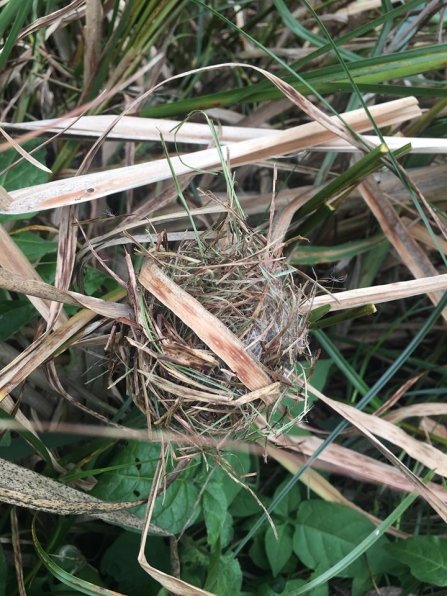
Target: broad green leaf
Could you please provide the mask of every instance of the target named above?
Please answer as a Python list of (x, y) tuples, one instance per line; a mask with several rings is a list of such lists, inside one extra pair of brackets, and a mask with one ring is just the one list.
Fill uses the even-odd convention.
[(265, 545), (264, 534), (258, 533), (254, 538), (249, 550), (249, 555), (254, 564), (261, 569), (268, 570), (270, 569), (270, 564), (265, 551)]
[(283, 591), (281, 592), (281, 596), (294, 596), (296, 589), (306, 584), (305, 580), (299, 579), (295, 579), (287, 582), (285, 587)]
[[(125, 531), (120, 535), (106, 551), (101, 561), (101, 572), (114, 578), (118, 585), (118, 589), (126, 594), (153, 594), (159, 588), (159, 584), (148, 575), (137, 562), (141, 536), (133, 532)], [(150, 536), (146, 544), (145, 554), (149, 563), (159, 570), (170, 574), (169, 557), (169, 548), (161, 537)]]
[(101, 286), (105, 287), (107, 291), (111, 291), (117, 287), (117, 282), (112, 278), (110, 276), (90, 267), (85, 269), (85, 275), (83, 280), (84, 288), (85, 293), (90, 296), (94, 294)]
[(50, 253), (54, 253), (57, 251), (58, 243), (56, 242), (46, 240), (37, 234), (30, 232), (22, 232), (12, 235), (12, 238), (25, 255), (30, 261), (34, 261)]
[(222, 530), (220, 537), (221, 548), (225, 548), (229, 545), (232, 540), (234, 536), (234, 526), (233, 519), (229, 512), (227, 511)]
[(38, 213), (39, 212), (29, 212), (25, 213), (19, 214), (14, 214), (10, 215), (0, 214), (0, 224), (4, 224), (13, 221), (17, 221), (26, 219), (30, 220), (35, 217)]
[[(256, 596), (277, 596), (278, 592), (272, 589), (273, 588), (269, 585), (263, 584), (262, 585), (258, 587), (257, 591), (255, 592)], [(247, 593), (249, 592), (242, 592), (240, 596), (253, 596), (253, 592)]]
[[(182, 579), (187, 582), (197, 586), (203, 588), (207, 577), (212, 557), (200, 546), (192, 540), (187, 538), (184, 542), (184, 546), (180, 554), (182, 569)], [(240, 566), (232, 551), (228, 551), (220, 556), (216, 573), (217, 579), (212, 586), (208, 586), (207, 589), (218, 596), (239, 596), (242, 584), (242, 574)]]
[(396, 543), (387, 545), (386, 550), (403, 563), (409, 566), (411, 572), (414, 577), (433, 586), (439, 586), (443, 587), (447, 586), (447, 540), (436, 536), (418, 536)]
[(219, 575), (216, 583), (212, 590), (219, 596), (239, 596), (242, 585), (242, 571), (238, 560), (234, 556), (233, 552), (229, 551), (220, 557)]
[[(291, 520), (291, 514), (297, 510), (301, 501), (301, 497), (299, 485), (296, 485), (288, 491), (286, 495), (276, 507), (273, 513), (275, 518), (279, 517), (282, 521)], [(287, 476), (276, 489), (274, 493), (274, 499), (278, 496), (287, 484), (291, 476)]]
[[(19, 163), (10, 169), (7, 173), (0, 177), (0, 186), (4, 187), (7, 191), (12, 191), (31, 186), (46, 183), (49, 179), (49, 174), (35, 166), (28, 161), (22, 158), (20, 154), (14, 149), (10, 149), (0, 154), (0, 171), (2, 171), (21, 158)], [(46, 149), (39, 149), (31, 155), (41, 163), (45, 163)], [(33, 140), (27, 142), (22, 145), (27, 152), (31, 151), (36, 147), (42, 143), (38, 140)], [(12, 219), (23, 219), (25, 216), (6, 216)], [(32, 214), (27, 214), (25, 218), (30, 218)]]
[(291, 525), (287, 523), (280, 524), (276, 524), (276, 530), (278, 535), (278, 539), (275, 538), (272, 527), (269, 526), (265, 534), (265, 550), (274, 578), (278, 575), (285, 566), (293, 552), (292, 541), (293, 529)]
[[(230, 506), (229, 511), (233, 517), (240, 517), (247, 518), (252, 515), (260, 513), (261, 509), (259, 504), (251, 493), (247, 490), (241, 490), (236, 497)], [(258, 495), (263, 505), (267, 507), (270, 500), (260, 495)]]
[(35, 318), (38, 313), (33, 305), (27, 300), (12, 300), (8, 301), (0, 301), (0, 341), (4, 341), (16, 333), (25, 325)]
[(223, 493), (221, 484), (211, 481), (208, 484), (204, 492), (202, 500), (204, 516), (207, 530), (208, 542), (210, 545), (214, 545), (221, 535), (226, 520), (227, 512), (227, 501), (224, 493)]
[[(222, 456), (220, 462), (222, 466), (212, 464), (215, 468), (212, 477), (212, 482), (220, 484), (226, 498), (227, 503), (229, 506), (240, 492), (247, 492), (240, 483), (234, 481), (229, 474), (241, 479), (248, 474), (252, 468), (252, 460), (248, 452), (222, 452)], [(209, 462), (203, 464), (203, 478), (207, 478), (209, 471)]]
[[(12, 446), (11, 445), (11, 432), (6, 430), (0, 440), (0, 447), (4, 447), (4, 448)], [(4, 452), (2, 449), (2, 456), (4, 459)]]
[(374, 588), (374, 586), (369, 575), (367, 576), (353, 578), (352, 587), (352, 596), (363, 596), (370, 590)]
[[(308, 591), (308, 596), (328, 596), (328, 583), (326, 582), (319, 586), (312, 589)], [(318, 568), (311, 574), (310, 579), (312, 580), (318, 577), (321, 573), (322, 572), (320, 568)]]
[(333, 364), (332, 359), (328, 359), (320, 358), (317, 363), (310, 378), (312, 386), (318, 390), (322, 392), (326, 384), (329, 373)]
[(0, 542), (0, 596), (6, 596), (6, 587), (8, 572), (7, 562), (6, 559), (2, 544)]
[[(160, 456), (160, 446), (153, 444), (134, 441), (130, 441), (127, 445), (119, 446), (114, 455), (107, 463), (111, 466), (117, 466), (128, 465), (115, 470), (106, 472), (99, 477), (99, 481), (93, 492), (95, 496), (108, 501), (122, 501), (135, 500), (147, 497), (150, 492), (154, 475)], [(162, 528), (175, 534), (180, 532), (188, 519), (193, 523), (199, 514), (199, 510), (195, 506), (199, 493), (199, 489), (194, 483), (194, 472), (197, 466), (190, 466), (169, 486), (165, 494), (157, 498), (153, 513), (152, 522)], [(134, 511), (136, 515), (143, 517), (147, 505), (141, 505), (136, 507)], [(167, 474), (173, 468), (168, 465)]]
[[(297, 524), (293, 539), (293, 548), (295, 553), (304, 564), (311, 569), (321, 568), (321, 572), (328, 570), (346, 556), (374, 530), (374, 525), (360, 513), (342, 505), (315, 500), (309, 500), (301, 504), (298, 511)], [(387, 538), (383, 536), (367, 551), (368, 564), (367, 568), (362, 557), (347, 567), (340, 573), (340, 577), (363, 577), (368, 574), (369, 569), (373, 575), (384, 573), (398, 573), (402, 568), (397, 561), (384, 553), (384, 547), (388, 542)]]

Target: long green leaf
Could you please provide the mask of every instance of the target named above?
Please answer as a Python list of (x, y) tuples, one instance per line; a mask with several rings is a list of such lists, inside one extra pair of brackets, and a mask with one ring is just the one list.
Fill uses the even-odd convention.
[[(412, 95), (422, 95), (442, 97), (447, 96), (447, 88), (422, 87), (420, 83), (414, 86), (392, 85), (384, 85), (386, 81), (407, 78), (412, 75), (418, 75), (447, 67), (447, 43), (431, 47), (428, 53), (427, 48), (363, 59), (347, 65), (351, 76), (361, 92), (374, 92), (383, 94)], [(141, 115), (145, 117), (167, 117), (196, 110), (228, 106), (238, 103), (253, 103), (277, 99), (283, 96), (282, 92), (270, 83), (260, 83), (244, 89), (236, 89), (196, 98), (177, 101), (173, 103), (143, 109)], [(339, 91), (352, 92), (352, 86), (347, 79), (346, 73), (340, 64), (301, 74), (304, 84), (289, 75), (283, 79), (304, 95), (315, 92), (322, 94)]]

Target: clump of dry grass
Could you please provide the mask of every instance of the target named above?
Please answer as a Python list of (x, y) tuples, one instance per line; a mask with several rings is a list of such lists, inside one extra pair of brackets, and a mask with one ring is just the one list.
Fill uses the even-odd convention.
[[(143, 286), (134, 319), (142, 323), (140, 330), (129, 327), (127, 365), (134, 371), (127, 375), (129, 391), (138, 407), (147, 415), (149, 425), (197, 436), (229, 436), (240, 439), (259, 436), (259, 420), (264, 429), (270, 430), (270, 417), (285, 394), (299, 399), (301, 388), (293, 381), (298, 359), (310, 358), (307, 330), (307, 316), (300, 313), (300, 307), (308, 298), (294, 279), (294, 272), (281, 256), (281, 249), (259, 230), (252, 230), (235, 210), (229, 209), (226, 220), (212, 229), (199, 233), (195, 240), (182, 241), (176, 250), (171, 250), (163, 232), (148, 254), (147, 264), (139, 278)], [(150, 270), (156, 277), (150, 281)]]

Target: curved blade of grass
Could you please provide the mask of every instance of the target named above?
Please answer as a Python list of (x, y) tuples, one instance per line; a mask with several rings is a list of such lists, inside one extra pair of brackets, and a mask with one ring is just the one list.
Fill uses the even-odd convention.
[(57, 565), (47, 553), (43, 549), (37, 537), (35, 525), (36, 515), (33, 519), (32, 528), (31, 527), (33, 541), (37, 554), (47, 569), (51, 574), (64, 584), (77, 591), (78, 592), (92, 596), (124, 596), (122, 593), (116, 592), (90, 583), (84, 580), (77, 578)]
[(408, 508), (416, 498), (417, 494), (408, 494), (402, 502), (376, 529), (345, 557), (330, 569), (294, 592), (294, 596), (298, 596), (326, 583), (332, 578), (338, 575), (352, 563), (356, 560), (374, 544)]
[[(388, 369), (358, 403), (355, 407), (360, 410), (367, 406), (371, 401), (405, 362), (421, 342), (425, 336), (436, 322), (442, 311), (447, 305), (447, 291), (440, 302), (433, 310), (416, 335)], [(304, 465), (288, 482), (269, 506), (267, 512), (272, 512), (296, 483), (302, 475), (313, 463), (328, 445), (330, 445), (341, 432), (346, 429), (349, 424), (348, 420), (343, 420), (330, 434)], [(235, 550), (234, 555), (235, 557), (254, 535), (266, 520), (266, 515), (262, 514)], [(315, 332), (320, 342), (323, 332)]]
[[(327, 43), (321, 48), (304, 58), (295, 62), (288, 66), (260, 43), (212, 8), (199, 0), (194, 0), (195, 4), (211, 13), (216, 17), (224, 21), (228, 26), (247, 38), (255, 45), (262, 49), (284, 68), (277, 75), (282, 77), (288, 73), (294, 74), (308, 63), (333, 49), (334, 44), (338, 47), (344, 43), (375, 29), (388, 20), (393, 19), (419, 6), (420, 0), (413, 0), (370, 22), (365, 24), (341, 37), (332, 43)], [(244, 89), (237, 89), (192, 99), (183, 100), (164, 105), (143, 109), (140, 114), (145, 117), (169, 117), (174, 115), (187, 113), (193, 110), (227, 106), (239, 102), (256, 101), (252, 96), (254, 88), (260, 92), (266, 89), (274, 91), (269, 82), (264, 81)], [(320, 69), (303, 74), (303, 79), (313, 74), (315, 78), (315, 88), (320, 93), (331, 93), (335, 91), (341, 91), (352, 92), (352, 86), (347, 83), (338, 83), (337, 88), (331, 83), (325, 85), (320, 79)], [(395, 86), (375, 85), (366, 87), (362, 83), (361, 92), (393, 94), (408, 96), (409, 87), (402, 86)], [(413, 89), (413, 94), (433, 96), (433, 89), (424, 89), (419, 86)], [(304, 94), (311, 92), (306, 90), (306, 86), (296, 86), (297, 90)], [(447, 95), (447, 89), (439, 91), (441, 95)], [(245, 99), (250, 96), (250, 100)]]

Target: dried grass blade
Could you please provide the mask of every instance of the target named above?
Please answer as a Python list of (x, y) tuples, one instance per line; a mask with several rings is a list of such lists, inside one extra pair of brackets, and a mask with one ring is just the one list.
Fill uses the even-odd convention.
[(0, 125), (0, 132), (15, 150), (30, 163), (36, 167), (48, 173), (52, 174), (51, 170), (37, 160), (33, 157), (14, 140)]
[[(89, 87), (92, 83), (98, 68), (101, 49), (102, 9), (100, 0), (86, 0), (86, 16), (85, 39), (84, 62), (84, 81), (85, 87)], [(86, 90), (84, 87), (84, 94)]]
[(60, 348), (87, 325), (96, 317), (96, 313), (89, 310), (82, 310), (52, 333), (41, 337), (34, 342), (13, 361), (0, 372), (0, 402), (8, 395), (13, 388), (26, 379), (28, 375), (42, 364), (59, 348)]
[[(390, 151), (395, 151), (411, 143), (411, 148), (410, 153), (425, 154), (443, 154), (447, 153), (447, 140), (443, 138), (430, 138), (408, 137), (396, 137), (384, 136), (383, 139)], [(324, 145), (320, 145), (315, 147), (309, 148), (310, 151), (328, 151), (347, 152), (358, 151), (354, 146), (342, 140), (334, 140)], [(382, 143), (382, 139), (380, 139), (376, 136), (368, 135), (364, 135), (363, 138), (374, 146), (378, 146)]]
[[(148, 141), (159, 141), (161, 134), (166, 142), (186, 142), (192, 144), (207, 145), (213, 141), (210, 127), (206, 124), (160, 119), (123, 116), (118, 122), (116, 116), (101, 115), (75, 118), (33, 121), (14, 124), (2, 123), (0, 125), (13, 131), (42, 129), (46, 132), (59, 133), (63, 132), (63, 136), (72, 136), (90, 138), (96, 138), (107, 132), (107, 139), (141, 142)], [(408, 120), (418, 116), (420, 112), (417, 101), (414, 97), (409, 97), (382, 103), (369, 108), (379, 127), (394, 125)], [(252, 139), (277, 135), (279, 131), (274, 129), (239, 126), (221, 126), (217, 132), (220, 144), (235, 143)], [(351, 124), (359, 133), (371, 129), (369, 121), (362, 123), (358, 121)], [(338, 140), (329, 141), (331, 145), (353, 147), (349, 143)], [(385, 137), (396, 143), (411, 142), (407, 139), (396, 139), (392, 137)], [(364, 111), (360, 109), (353, 112), (360, 118), (364, 116)], [(415, 139), (416, 143), (425, 141), (433, 143), (432, 139)], [(296, 131), (302, 129), (302, 125), (295, 128)], [(372, 142), (377, 137), (370, 137)], [(348, 114), (342, 114), (345, 119)], [(377, 145), (381, 142), (377, 138)]]
[[(438, 248), (433, 240), (432, 236), (424, 225), (415, 223), (409, 218), (403, 217), (402, 220), (403, 224), (407, 227), (414, 239), (425, 244), (427, 246), (434, 250), (438, 251)], [(438, 245), (446, 256), (447, 254), (447, 241), (436, 233), (436, 238)]]
[(418, 404), (402, 407), (388, 414), (383, 418), (390, 422), (395, 423), (399, 422), (407, 418), (412, 417), (441, 416), (447, 415), (447, 403), (429, 403)]
[[(58, 22), (58, 25), (62, 26), (64, 17), (67, 17), (71, 14), (79, 18), (82, 12), (81, 6), (85, 4), (86, 0), (73, 0), (72, 2), (64, 7), (38, 19), (21, 31), (17, 39), (19, 40), (23, 39), (32, 33), (42, 28), (47, 27), (53, 23)], [(47, 37), (50, 32), (46, 32)]]
[[(320, 469), (328, 471), (364, 482), (373, 483), (390, 489), (411, 493), (414, 489), (414, 485), (397, 468), (337, 444), (333, 443), (324, 449), (317, 459), (314, 465)], [(311, 457), (324, 441), (316, 436), (296, 437), (289, 435), (286, 437), (276, 436), (269, 439), (284, 450), (296, 452), (307, 458)], [(447, 496), (442, 486), (431, 482), (427, 486), (438, 495), (442, 501), (447, 502)]]
[(303, 312), (311, 311), (323, 305), (327, 304), (331, 304), (331, 311), (357, 307), (372, 303), (376, 304), (427, 293), (441, 292), (443, 290), (447, 290), (447, 274), (443, 274), (419, 279), (374, 286), (341, 292), (330, 295), (319, 296), (310, 300), (302, 305)]
[[(314, 470), (310, 468), (303, 473), (300, 479), (304, 485), (326, 501), (331, 502), (338, 503), (355, 510), (359, 512), (377, 526), (381, 523), (380, 519), (366, 512), (350, 500), (343, 496), (333, 485), (320, 474)], [(306, 461), (306, 457), (301, 456), (294, 452), (282, 450), (270, 444), (266, 445), (266, 452), (284, 467), (292, 474), (296, 474)], [(408, 537), (408, 534), (394, 528), (389, 528), (387, 533), (394, 536), (402, 538)], [(410, 484), (409, 493), (414, 489)], [(391, 468), (394, 472), (394, 468), (387, 466), (387, 468)]]
[(447, 456), (431, 446), (418, 442), (399, 429), (388, 423), (394, 430), (376, 422), (386, 422), (373, 416), (368, 415), (354, 408), (331, 399), (310, 385), (308, 390), (320, 399), (356, 427), (380, 452), (400, 470), (445, 522), (447, 522), (447, 506), (435, 492), (429, 488), (416, 476), (387, 448), (370, 432), (369, 428), (373, 428), (373, 432), (402, 447), (414, 458), (426, 465), (430, 471), (435, 468), (436, 473), (443, 475), (444, 467), (447, 460)]
[[(398, 427), (384, 419), (379, 418), (365, 413), (351, 406), (346, 405), (331, 399), (319, 392), (315, 394), (326, 403), (353, 423), (353, 420), (357, 423), (367, 428), (369, 432), (380, 437), (401, 448), (411, 457), (421, 463), (429, 469), (435, 470), (437, 474), (447, 477), (447, 455), (443, 453), (432, 445), (424, 443), (415, 439)], [(311, 393), (315, 391), (314, 388), (310, 388)]]
[[(58, 243), (57, 259), (55, 281), (55, 286), (62, 290), (68, 290), (71, 280), (76, 253), (76, 247), (77, 235), (76, 228), (73, 224), (79, 207), (71, 205), (65, 208), (60, 211), (60, 225)], [(62, 311), (62, 304), (58, 303), (52, 302), (50, 309), (50, 316), (47, 322), (47, 331), (51, 330)]]

